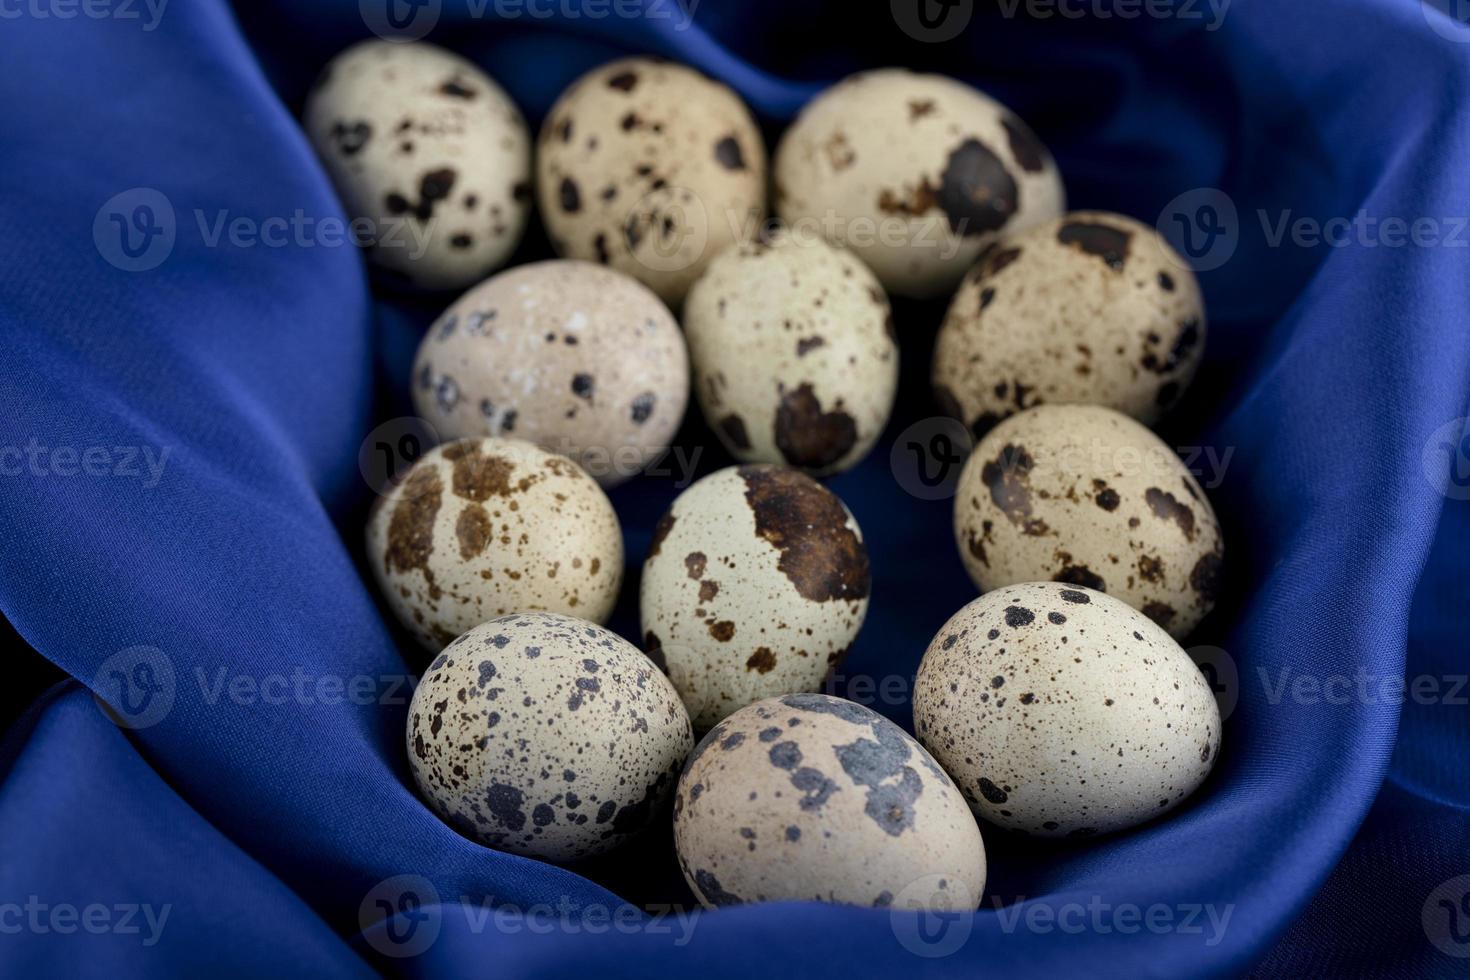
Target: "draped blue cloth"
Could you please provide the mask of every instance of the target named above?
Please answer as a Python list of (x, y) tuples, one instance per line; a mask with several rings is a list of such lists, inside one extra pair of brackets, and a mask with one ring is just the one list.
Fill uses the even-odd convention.
[[(310, 238), (211, 240), (219, 219), (342, 218), (341, 206), (296, 122), (309, 82), (330, 56), (368, 32), (351, 0), (183, 0), (83, 8), (55, 0), (0, 4), (0, 533), (0, 610), (14, 631), (6, 688), (17, 701), (0, 754), (0, 972), (7, 976), (940, 976), (1466, 976), (1470, 947), (1470, 802), (1466, 648), (1470, 445), (1458, 443), (1470, 388), (1470, 234), (1453, 219), (1470, 213), (1470, 30), (1418, 0), (1237, 0), (1222, 16), (1131, 17), (1109, 0), (1086, 17), (1003, 15), (1014, 4), (981, 3), (959, 38), (935, 44), (904, 35), (884, 3), (704, 0), (691, 27), (665, 3), (619, 19), (591, 0), (531, 4), (547, 17), (446, 0), (431, 39), (475, 58), (538, 123), (559, 91), (585, 68), (626, 52), (658, 53), (696, 66), (740, 90), (772, 139), (819, 88), (856, 69), (901, 63), (967, 78), (1018, 110), (1055, 150), (1073, 203), (1156, 219), (1181, 194), (1203, 188), (1237, 213), (1187, 211), (1177, 230), (1234, 252), (1203, 277), (1211, 330), (1201, 377), (1162, 432), (1175, 444), (1232, 453), (1212, 494), (1228, 539), (1225, 597), (1192, 641), (1225, 650), (1217, 676), (1232, 709), (1214, 776), (1169, 819), (1100, 840), (1045, 846), (986, 830), (992, 873), (977, 913), (924, 922), (912, 913), (793, 903), (690, 915), (665, 828), (623, 854), (570, 870), (482, 848), (445, 827), (414, 793), (403, 750), (406, 686), (423, 662), (385, 617), (364, 574), (360, 533), (371, 494), (356, 453), (375, 424), (404, 414), (411, 354), (437, 303), (373, 289), (358, 252)], [(905, 375), (893, 428), (865, 465), (830, 482), (863, 525), (875, 566), (871, 617), (833, 690), (911, 675), (932, 633), (973, 594), (950, 541), (948, 503), (909, 496), (890, 471), (889, 445), (902, 429), (933, 414), (924, 378), (941, 304), (899, 304)], [(674, 481), (645, 476), (614, 491), (632, 564), (614, 628), (636, 637), (636, 570)], [(1357, 215), (1434, 221), (1438, 240), (1395, 244), (1353, 233), (1324, 245), (1278, 227)], [(701, 473), (726, 462), (696, 418), (680, 443), (706, 446)], [(1437, 681), (1435, 696), (1392, 697), (1379, 680)], [(903, 692), (869, 702), (908, 727)], [(88, 688), (128, 698), (113, 723)], [(548, 254), (534, 228), (516, 260)], [(680, 915), (639, 918), (650, 902), (681, 906)]]

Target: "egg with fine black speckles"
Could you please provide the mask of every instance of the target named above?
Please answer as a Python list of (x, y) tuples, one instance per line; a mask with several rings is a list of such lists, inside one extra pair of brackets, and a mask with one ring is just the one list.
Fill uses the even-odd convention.
[(602, 623), (612, 612), (623, 577), (622, 531), (611, 503), (596, 482), (569, 460), (517, 439), (473, 439), (449, 443), (430, 450), (373, 507), (366, 533), (367, 559), (384, 598), (398, 619), (427, 649), (437, 650), (470, 628), (495, 617), (517, 611), (546, 611), (573, 614)]
[(735, 710), (764, 697), (818, 689), (830, 668), (844, 657), (857, 636), (867, 612), (871, 583), (869, 558), (857, 522), (838, 497), (810, 476), (791, 468), (766, 463), (726, 468), (701, 479), (681, 494), (657, 524), (641, 579), (640, 608), (646, 650), (666, 671), (689, 710), (697, 731), (704, 731)]
[(367, 239), (366, 258), (402, 285), (424, 290), (461, 290), (505, 263), (518, 244), (529, 217), (531, 152), (530, 132), (519, 110), (500, 86), (470, 61), (426, 42), (398, 43), (372, 39), (353, 46), (330, 61), (308, 98), (303, 123), (349, 214), (355, 219), (354, 234)]
[(588, 72), (567, 89), (548, 113), (539, 138), (536, 167), (539, 208), (554, 247), (564, 256), (603, 263), (639, 279), (677, 310), (691, 284), (719, 251), (743, 235), (745, 228), (759, 228), (764, 217), (767, 169), (763, 139), (748, 109), (733, 90), (688, 67), (645, 57), (619, 59)]
[(921, 745), (889, 720), (858, 704), (822, 694), (795, 694), (759, 701), (726, 718), (701, 741), (681, 775), (674, 803), (674, 837), (681, 868), (691, 888), (706, 908), (782, 900), (811, 900), (866, 906), (967, 911), (978, 905), (986, 880), (986, 859), (981, 833), (959, 789)]
[(804, 108), (778, 145), (774, 163), (777, 211), (787, 226), (816, 228), (829, 239), (848, 245), (871, 266), (890, 294), (927, 298), (950, 293), (986, 246), (1062, 213), (1065, 195), (1057, 167), (1046, 147), (1020, 118), (990, 97), (954, 78), (899, 69), (882, 69), (854, 74), (818, 95)]
[(1206, 328), (1202, 294), (1193, 273), (1156, 230), (1122, 214), (1077, 211), (1009, 239), (983, 256), (957, 291), (936, 340), (932, 377), (938, 399), (946, 411), (981, 435), (1000, 419), (1040, 403), (1103, 404), (1151, 425), (1177, 402), (1193, 378), (1202, 358)]
[(1179, 639), (1189, 634), (1215, 605), (1223, 568), (1224, 544), (1219, 523), (1203, 488), (1171, 448), (1140, 423), (1116, 411), (1098, 406), (1042, 405), (1002, 421), (978, 443), (961, 474), (955, 499), (954, 528), (963, 563), (982, 592), (1021, 582), (1056, 581), (1082, 585), (1124, 600)]
[(743, 462), (787, 463), (821, 475), (851, 469), (869, 452), (889, 419), (897, 387), (899, 354), (889, 302), (874, 274), (851, 253), (818, 240), (778, 232), (766, 239), (744, 242), (722, 252), (690, 291), (683, 318), (693, 366), (694, 386), (707, 420), (731, 454)]
[(412, 389), (416, 411), (444, 437), (516, 436), (571, 458), (607, 487), (633, 477), (668, 450), (687, 407), (689, 384), (688, 356), (681, 330), (669, 311), (650, 291), (629, 276), (585, 262), (554, 260), (520, 266), (499, 274), (469, 291), (440, 316), (423, 338), (415, 360)]
[(597, 625), (562, 615), (529, 613), (493, 619), (460, 636), (434, 660), (413, 695), (406, 733), (409, 761), (417, 786), (433, 809), (456, 829), (493, 848), (552, 861), (573, 861), (603, 853), (631, 839), (663, 815), (693, 741), (689, 718), (667, 679), (631, 644)]
[(937, 633), (920, 666), (913, 699), (916, 735), (956, 781), (980, 817), (1002, 827), (1047, 837), (1084, 837), (1134, 826), (1176, 807), (1206, 779), (1219, 752), (1221, 719), (1209, 684), (1186, 652), (1162, 629), (1126, 604), (1099, 592), (1064, 584), (1043, 582), (1001, 587), (966, 605)]

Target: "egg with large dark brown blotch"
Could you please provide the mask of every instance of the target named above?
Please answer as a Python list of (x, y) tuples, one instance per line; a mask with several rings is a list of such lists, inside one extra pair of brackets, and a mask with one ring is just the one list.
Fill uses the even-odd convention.
[(689, 67), (644, 57), (620, 59), (590, 71), (573, 83), (550, 109), (540, 135), (537, 157), (537, 188), (541, 214), (555, 248), (563, 256), (606, 264), (642, 281), (676, 310), (709, 261), (728, 245), (760, 227), (764, 217), (767, 171), (765, 147), (753, 117), (734, 91)]
[(960, 790), (921, 745), (891, 721), (858, 704), (822, 694), (795, 694), (758, 701), (726, 718), (701, 741), (682, 773), (674, 803), (674, 837), (681, 869), (701, 903), (710, 908), (766, 901), (811, 900), (875, 907), (971, 913), (978, 903), (986, 881), (986, 857), (980, 831)]
[(429, 451), (374, 505), (366, 532), (367, 559), (383, 595), (395, 615), (426, 649), (438, 650), (465, 631), (492, 618), (514, 612), (543, 611), (571, 614), (600, 623), (610, 615), (621, 585), (623, 568), (622, 532), (612, 505), (596, 482), (570, 460), (516, 439), (472, 439), (447, 443)]
[(697, 731), (703, 731), (742, 706), (767, 696), (817, 690), (831, 667), (843, 658), (859, 632), (868, 608), (871, 580), (869, 560), (857, 522), (837, 496), (806, 474), (788, 467), (760, 464), (726, 468), (703, 478), (682, 493), (658, 523), (643, 570), (639, 600), (647, 652), (663, 666), (687, 706)]
[(438, 815), (467, 835), (495, 849), (555, 861), (571, 861), (601, 854), (633, 838), (662, 817), (694, 740), (687, 715), (669, 681), (630, 643), (593, 623), (557, 614), (527, 613), (492, 619), (459, 637), (434, 660), (413, 695), (406, 732), (410, 766), (419, 789)]
[(1203, 488), (1170, 447), (1140, 423), (1114, 410), (1095, 406), (1044, 405), (1015, 415), (996, 426), (977, 444), (960, 477), (955, 499), (954, 526), (960, 553), (968, 572), (982, 592), (1023, 582), (1052, 581), (1081, 585), (1112, 595), (1135, 607), (1178, 639), (1186, 636), (1215, 605), (1225, 549), (1220, 526)]
[(1002, 418), (1038, 404), (1094, 404), (1114, 408), (1150, 425), (1177, 402), (1194, 377), (1202, 357), (1206, 326), (1202, 295), (1193, 273), (1156, 230), (1122, 215), (1100, 212), (1076, 212), (1008, 239), (983, 256), (956, 292), (936, 341), (932, 378), (942, 408), (980, 434)]
[(464, 289), (505, 263), (519, 242), (530, 213), (531, 140), (524, 118), (506, 93), (472, 62), (431, 44), (371, 40), (352, 46), (330, 62), (307, 99), (303, 124), (350, 216), (369, 262), (392, 275), (394, 283), (424, 290)]
[(629, 276), (586, 262), (554, 260), (528, 264), (500, 273), (470, 290), (446, 310), (425, 334), (414, 362), (412, 392), (416, 410), (442, 437), (504, 436), (522, 438), (573, 459), (606, 487), (631, 478), (668, 451), (688, 403), (688, 357), (679, 324), (651, 291)]
[(1065, 206), (1063, 185), (1051, 154), (1024, 121), (996, 101), (954, 78), (893, 68), (856, 73), (818, 95), (805, 107), (780, 142), (775, 158), (776, 208), (789, 227), (822, 234), (832, 242), (850, 247), (875, 271), (888, 293), (924, 298), (949, 293), (987, 245), (1060, 214)]
[(1127, 604), (1095, 591), (1061, 583), (1039, 582), (1000, 587), (965, 606), (934, 637), (919, 668), (914, 695), (915, 734), (960, 786), (979, 816), (999, 826), (1047, 837), (1085, 837), (1134, 826), (1176, 807), (1206, 779), (1218, 756), (1221, 738), (1220, 714), (1209, 684), (1188, 654), (1162, 629)]
[(709, 425), (733, 455), (743, 462), (787, 463), (821, 475), (841, 471), (856, 465), (870, 450), (888, 421), (898, 382), (899, 355), (889, 303), (874, 274), (851, 253), (815, 239), (778, 233), (765, 239), (745, 242), (721, 252), (690, 292), (683, 318), (691, 356), (695, 389)]

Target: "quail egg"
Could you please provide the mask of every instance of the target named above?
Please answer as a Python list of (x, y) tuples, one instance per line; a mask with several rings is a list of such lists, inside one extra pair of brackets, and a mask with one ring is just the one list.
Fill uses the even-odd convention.
[(835, 494), (802, 472), (781, 466), (757, 464), (727, 468), (705, 477), (683, 492), (657, 524), (642, 574), (640, 604), (647, 652), (665, 669), (689, 709), (696, 730), (703, 731), (743, 705), (772, 695), (815, 690), (855, 640), (866, 614), (870, 590), (870, 562), (856, 521)]
[(1217, 518), (1198, 481), (1165, 443), (1138, 422), (1113, 410), (1094, 406), (1044, 405), (1019, 414), (996, 426), (976, 447), (961, 474), (955, 499), (955, 531), (964, 565), (982, 592), (1022, 582), (1050, 580), (1081, 585), (1115, 596), (1139, 610), (1177, 638), (1185, 637), (1214, 606), (1222, 567), (1223, 540)]
[(481, 624), (452, 642), (433, 662), (414, 693), (407, 728), (408, 755), (415, 781), (432, 808), (455, 828), (492, 848), (553, 861), (571, 861), (603, 853), (634, 837), (663, 814), (693, 740), (689, 719), (672, 686), (634, 646), (600, 626), (567, 616), (535, 613), (506, 616)]
[(473, 63), (433, 45), (372, 40), (352, 46), (329, 63), (306, 102), (305, 127), (351, 218), (369, 225), (368, 260), (406, 285), (425, 290), (463, 289), (505, 263), (522, 236), (530, 211), (530, 136), (525, 120), (505, 92)]
[(627, 58), (604, 65), (579, 78), (552, 107), (539, 137), (537, 184), (541, 213), (556, 249), (561, 255), (607, 264), (643, 281), (675, 309), (714, 254), (763, 221), (766, 186), (766, 155), (761, 136), (747, 108), (732, 90), (685, 66), (645, 58)]
[(932, 376), (938, 398), (946, 411), (981, 434), (1001, 418), (1041, 403), (1104, 404), (1150, 425), (1178, 401), (1200, 364), (1205, 336), (1204, 302), (1194, 275), (1156, 230), (1119, 214), (1080, 211), (1039, 226), (990, 250), (967, 276), (955, 296), (936, 341)]
[(775, 159), (776, 209), (787, 226), (813, 228), (852, 248), (873, 268), (889, 293), (930, 298), (952, 290), (986, 245), (1061, 214), (1064, 206), (1063, 185), (1051, 154), (1022, 120), (985, 94), (951, 77), (884, 68), (853, 75), (817, 96), (801, 113), (779, 144)]
[(495, 276), (466, 293), (436, 321), (422, 340), (414, 366), (413, 397), (417, 412), (446, 438), (486, 435), (515, 435), (572, 458), (605, 486), (615, 485), (643, 470), (667, 451), (686, 410), (689, 385), (688, 357), (682, 332), (670, 313), (649, 290), (628, 276), (584, 261), (554, 260), (520, 266)]
[(1083, 837), (1133, 826), (1172, 809), (1204, 781), (1218, 754), (1221, 735), (1220, 715), (1208, 683), (1187, 653), (1161, 628), (1129, 606), (1105, 594), (1060, 583), (1040, 582), (1000, 587), (965, 606), (936, 635), (920, 665), (914, 696), (915, 734), (960, 786), (979, 817), (1003, 827), (1049, 837)]
[(867, 906), (974, 910), (986, 879), (986, 859), (980, 831), (959, 789), (919, 744), (896, 725), (866, 707), (823, 694), (794, 694), (758, 701), (731, 715), (704, 737), (682, 774), (674, 804), (675, 845), (685, 878), (704, 906), (714, 907), (764, 901), (811, 900)]
[(722, 252), (692, 289), (685, 306), (684, 323), (692, 359), (696, 390), (707, 421), (731, 453), (740, 461), (786, 463), (823, 475), (848, 469), (866, 456), (888, 421), (898, 381), (898, 354), (889, 302), (873, 274), (850, 253), (817, 240), (779, 233), (769, 239), (745, 241)]
[(390, 609), (427, 649), (437, 650), (472, 627), (502, 614), (532, 611), (570, 612), (599, 623), (612, 613), (624, 573), (621, 529), (611, 504), (596, 482), (569, 460), (518, 440), (474, 439), (440, 445), (424, 454), (398, 483), (376, 502), (366, 530), (367, 558)]

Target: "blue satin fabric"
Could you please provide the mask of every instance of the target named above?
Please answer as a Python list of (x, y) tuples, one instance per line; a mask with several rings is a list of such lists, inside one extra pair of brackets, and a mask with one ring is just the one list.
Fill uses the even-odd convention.
[[(375, 423), (407, 413), (407, 367), (436, 304), (375, 291), (352, 248), (301, 244), (210, 247), (193, 216), (340, 218), (340, 205), (295, 121), (311, 77), (336, 51), (366, 34), (358, 4), (344, 0), (172, 0), (160, 16), (61, 16), (65, 3), (6, 4), (0, 26), (0, 447), (109, 447), (92, 474), (56, 458), (0, 477), (0, 610), (18, 635), (8, 687), (28, 693), (0, 751), (0, 974), (85, 976), (940, 976), (1466, 976), (1470, 923), (1453, 878), (1470, 872), (1470, 715), (1453, 678), (1465, 674), (1470, 510), (1450, 476), (1470, 473), (1465, 446), (1436, 450), (1470, 393), (1470, 233), (1434, 246), (1271, 244), (1280, 217), (1435, 218), (1446, 239), (1470, 203), (1470, 32), (1417, 0), (1238, 0), (1222, 18), (1128, 18), (1108, 0), (1087, 17), (1009, 18), (984, 2), (961, 37), (939, 45), (906, 38), (883, 3), (704, 0), (690, 28), (678, 17), (598, 18), (579, 0), (539, 5), (551, 18), (478, 16), (485, 5), (446, 1), (432, 39), (476, 58), (538, 123), (558, 92), (584, 68), (626, 52), (654, 52), (695, 65), (739, 89), (773, 138), (813, 92), (854, 69), (902, 63), (968, 78), (1016, 108), (1056, 151), (1074, 206), (1116, 209), (1151, 221), (1181, 192), (1215, 187), (1238, 208), (1233, 258), (1203, 276), (1212, 330), (1201, 378), (1163, 432), (1174, 444), (1234, 452), (1213, 497), (1228, 533), (1227, 593), (1192, 642), (1221, 647), (1236, 670), (1222, 754), (1212, 779), (1170, 819), (1098, 841), (1044, 846), (986, 831), (992, 873), (981, 912), (936, 923), (878, 911), (791, 903), (634, 922), (625, 903), (690, 905), (662, 830), (631, 852), (570, 870), (484, 849), (449, 830), (417, 799), (404, 764), (402, 679), (423, 664), (384, 618), (361, 564), (360, 531), (370, 496), (355, 453)], [(865, 465), (830, 482), (863, 525), (874, 559), (873, 611), (835, 689), (912, 674), (932, 632), (973, 594), (950, 541), (948, 503), (916, 501), (893, 479), (888, 446), (907, 425), (932, 415), (924, 375), (942, 304), (899, 304), (905, 380), (891, 432)], [(144, 273), (117, 269), (92, 234), (102, 204), (137, 187), (159, 191), (176, 211), (176, 240), (166, 262)], [(156, 725), (124, 732), (90, 697), (137, 645), (160, 650), (173, 679), (149, 675), (172, 702)], [(673, 483), (646, 476), (615, 491), (632, 566), (614, 628), (636, 637), (636, 570)], [(1281, 686), (1297, 678), (1438, 678), (1435, 698), (1324, 697)], [(333, 695), (320, 679), (366, 679), (370, 697)], [(873, 705), (908, 726), (903, 695)], [(534, 228), (517, 261), (548, 254)], [(695, 418), (680, 442), (715, 445)], [(135, 448), (137, 476), (120, 473), (121, 448)], [(32, 698), (56, 668), (72, 678)], [(725, 462), (709, 447), (701, 472)]]

